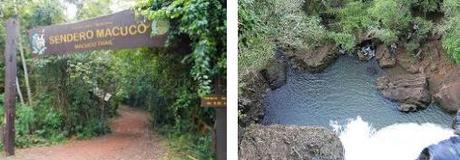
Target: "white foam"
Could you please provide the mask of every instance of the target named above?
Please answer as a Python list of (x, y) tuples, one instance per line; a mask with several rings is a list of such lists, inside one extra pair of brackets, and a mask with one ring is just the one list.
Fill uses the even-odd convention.
[(331, 122), (331, 125), (338, 134), (341, 141), (345, 149), (345, 160), (412, 160), (416, 159), (422, 150), (429, 145), (438, 143), (439, 141), (447, 139), (452, 136), (454, 136), (452, 129), (442, 127), (438, 125), (430, 123), (416, 124), (418, 123), (401, 123), (388, 126), (378, 130), (374, 129), (369, 123), (363, 120), (359, 116), (355, 119), (352, 119), (346, 124), (342, 126), (335, 122)]

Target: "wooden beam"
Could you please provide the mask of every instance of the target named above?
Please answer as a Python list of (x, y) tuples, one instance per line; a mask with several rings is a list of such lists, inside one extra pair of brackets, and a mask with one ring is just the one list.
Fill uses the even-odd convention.
[(15, 113), (16, 91), (16, 82), (17, 72), (16, 59), (18, 38), (19, 28), (19, 23), (16, 18), (12, 18), (7, 21), (6, 26), (7, 36), (5, 50), (4, 54), (5, 56), (5, 94), (4, 98), (5, 112), (5, 116), (6, 122), (4, 134), (4, 149), (7, 156), (14, 155), (15, 151), (15, 130), (14, 123)]

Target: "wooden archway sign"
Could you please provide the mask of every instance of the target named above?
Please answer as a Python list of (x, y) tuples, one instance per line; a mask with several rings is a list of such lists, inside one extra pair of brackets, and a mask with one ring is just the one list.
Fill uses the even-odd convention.
[[(135, 17), (134, 12), (130, 10), (126, 10), (117, 13), (75, 23), (39, 27), (29, 30), (29, 37), (32, 49), (33, 58), (40, 58), (50, 56), (55, 56), (66, 55), (101, 49), (117, 49), (128, 48), (151, 47), (164, 47), (167, 39), (167, 33), (169, 29), (169, 22), (160, 20), (151, 22), (142, 17)], [(17, 72), (16, 63), (16, 55), (17, 51), (16, 46), (19, 34), (19, 23), (16, 17), (8, 20), (6, 25), (7, 35), (5, 51), (5, 77), (5, 116), (6, 122), (4, 134), (4, 149), (7, 156), (14, 155), (14, 142), (15, 130), (14, 126), (16, 90), (16, 76)], [(218, 149), (218, 153), (218, 157), (226, 157), (221, 155), (227, 152), (220, 153), (223, 149)], [(222, 143), (219, 143), (221, 148), (226, 145), (226, 140)]]

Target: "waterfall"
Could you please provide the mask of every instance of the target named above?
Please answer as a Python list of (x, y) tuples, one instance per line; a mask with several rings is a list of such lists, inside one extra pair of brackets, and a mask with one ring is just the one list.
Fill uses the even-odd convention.
[(378, 129), (373, 128), (372, 125), (365, 121), (359, 116), (357, 118), (348, 120), (347, 124), (341, 125), (334, 121), (330, 123), (338, 135), (345, 149), (345, 160), (395, 160), (415, 160), (424, 148), (432, 144), (436, 144), (441, 141), (454, 136), (453, 130), (449, 128), (445, 128), (432, 123), (424, 123), (420, 124), (414, 123), (398, 123)]

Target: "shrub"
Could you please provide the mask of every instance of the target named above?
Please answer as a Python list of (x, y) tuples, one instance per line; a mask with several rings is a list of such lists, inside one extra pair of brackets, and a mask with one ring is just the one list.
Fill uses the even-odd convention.
[(368, 27), (376, 25), (376, 23), (370, 19), (370, 18), (366, 10), (367, 6), (366, 4), (360, 1), (356, 1), (354, 2), (350, 2), (346, 4), (344, 8), (338, 10), (337, 14), (339, 19), (339, 28), (341, 32), (350, 33), (357, 33), (364, 32)]
[(374, 37), (382, 41), (385, 45), (389, 45), (398, 40), (398, 38), (395, 32), (391, 30), (387, 29), (371, 29), (369, 32), (374, 35)]
[(307, 16), (305, 12), (302, 11), (302, 7), (305, 1), (301, 0), (291, 0), (287, 1), (279, 0), (270, 0), (271, 4), (268, 9), (272, 11), (268, 13), (267, 18), (268, 18), (265, 24), (269, 29), (269, 33), (273, 39), (278, 40), (282, 47), (307, 48), (306, 49), (314, 47), (320, 44), (324, 40), (326, 31), (324, 27), (320, 23), (320, 19), (315, 16)]
[(256, 4), (255, 1), (249, 0), (242, 0), (238, 1), (239, 5), (239, 30), (238, 53), (238, 63), (239, 75), (244, 75), (247, 70), (255, 70), (259, 69), (267, 64), (269, 60), (273, 58), (275, 44), (268, 33), (270, 29), (265, 25), (263, 25), (262, 19), (268, 18), (267, 9)]
[(427, 20), (420, 17), (416, 17), (412, 22), (418, 25), (418, 29), (413, 37), (415, 39), (418, 41), (422, 41), (426, 39), (431, 31), (433, 27), (433, 26), (432, 22)]
[(419, 43), (415, 41), (410, 41), (405, 44), (406, 52), (411, 54), (414, 55), (416, 54), (416, 51), (419, 47), (420, 49), (420, 43)]
[(446, 17), (452, 17), (456, 16), (460, 14), (460, 1), (456, 0), (443, 0), (443, 2), (441, 8), (444, 13)]
[(343, 48), (349, 51), (353, 49), (353, 48), (357, 43), (357, 41), (354, 35), (346, 33), (339, 33), (331, 32), (330, 34), (329, 32), (329, 37), (338, 45), (342, 45)]
[(437, 0), (412, 0), (412, 7), (416, 8), (422, 12), (422, 13), (426, 14), (430, 12), (435, 12), (440, 11), (441, 2), (443, 1)]
[(444, 34), (442, 40), (442, 45), (446, 52), (456, 63), (460, 63), (460, 41), (458, 37), (460, 37), (460, 2), (456, 0), (444, 0), (443, 2), (442, 9), (446, 17), (445, 23), (439, 26), (437, 31)]
[(273, 58), (274, 52), (274, 43), (270, 41), (267, 37), (263, 36), (258, 36), (250, 38), (249, 39), (249, 43), (246, 45), (242, 43), (238, 43), (239, 48), (238, 59), (239, 59), (238, 66), (239, 72), (240, 75), (244, 75), (245, 72), (249, 70), (255, 70), (262, 69), (262, 67), (266, 66), (269, 60)]
[(460, 34), (460, 21), (459, 19), (460, 17), (456, 17), (452, 22), (453, 22), (452, 27), (445, 32), (447, 33), (443, 36), (442, 41), (442, 45), (446, 52), (456, 63), (460, 63), (460, 38), (459, 40)]
[(372, 16), (373, 20), (380, 22), (380, 26), (381, 26), (386, 29), (390, 29), (391, 30), (400, 32), (400, 31), (405, 29), (408, 28), (410, 20), (411, 20), (410, 10), (409, 6), (405, 5), (404, 3), (400, 3), (394, 0), (375, 0), (372, 6), (368, 9), (368, 13)]

